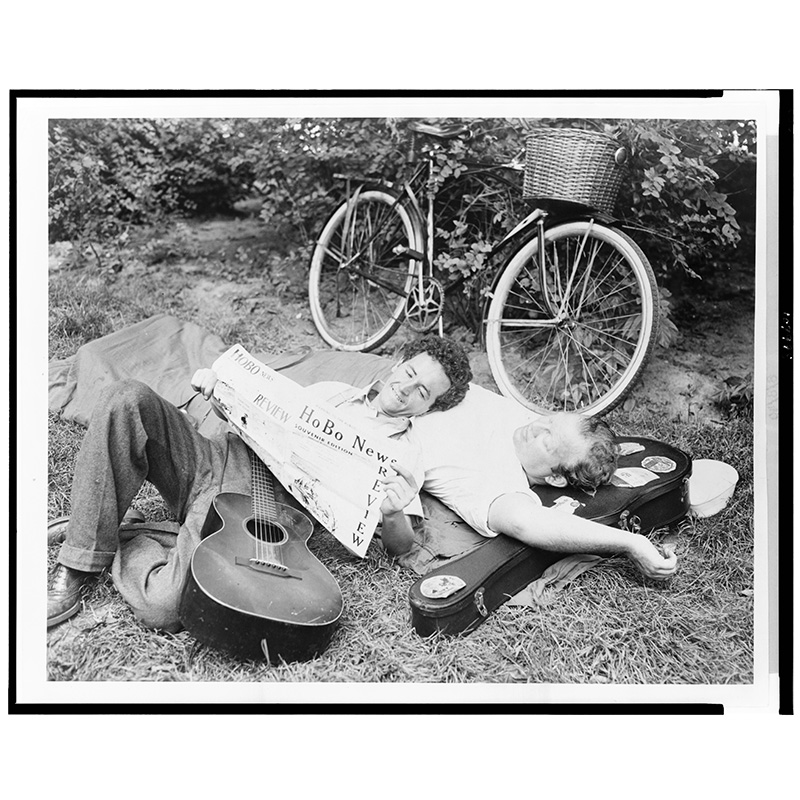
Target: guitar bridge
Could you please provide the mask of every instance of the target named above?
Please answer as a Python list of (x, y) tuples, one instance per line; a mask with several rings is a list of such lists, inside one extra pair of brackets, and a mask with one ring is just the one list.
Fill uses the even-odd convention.
[(252, 558), (246, 559), (237, 555), (235, 558), (235, 563), (240, 566), (244, 566), (254, 570), (282, 577), (300, 577), (286, 565), (264, 559)]

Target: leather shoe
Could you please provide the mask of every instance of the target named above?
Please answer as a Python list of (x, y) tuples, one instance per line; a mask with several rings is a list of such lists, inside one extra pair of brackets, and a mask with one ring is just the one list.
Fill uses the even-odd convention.
[(73, 616), (80, 609), (81, 595), (81, 589), (95, 573), (79, 571), (59, 564), (53, 574), (48, 594), (47, 613), (47, 628), (53, 626)]
[(64, 516), (49, 521), (47, 531), (47, 545), (51, 546), (63, 543), (66, 535), (67, 525), (70, 517)]

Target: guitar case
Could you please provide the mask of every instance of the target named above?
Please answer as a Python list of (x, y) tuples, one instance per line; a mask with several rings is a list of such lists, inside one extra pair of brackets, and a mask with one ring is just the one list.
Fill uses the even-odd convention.
[[(423, 637), (439, 632), (446, 635), (469, 634), (488, 618), (491, 613), (541, 575), (551, 565), (563, 558), (565, 554), (533, 548), (504, 535), (497, 535), (461, 557), (432, 571), (414, 583), (409, 592), (412, 626)], [(643, 533), (678, 523), (689, 511), (688, 481), (691, 474), (691, 459), (688, 454), (668, 444), (644, 437), (615, 437), (620, 451), (617, 469), (611, 483), (600, 487), (593, 496), (572, 487), (558, 488), (547, 485), (532, 487), (545, 506), (635, 533)]]

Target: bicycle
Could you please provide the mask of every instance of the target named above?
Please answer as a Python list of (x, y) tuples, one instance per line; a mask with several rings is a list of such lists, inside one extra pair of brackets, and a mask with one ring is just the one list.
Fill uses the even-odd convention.
[[(519, 173), (524, 174), (522, 195), (534, 208), (492, 248), (491, 257), (506, 249), (508, 254), (493, 273), (483, 306), (484, 340), (491, 372), (500, 392), (536, 412), (577, 411), (590, 415), (607, 413), (626, 397), (650, 358), (655, 345), (659, 315), (656, 275), (643, 252), (610, 215), (627, 152), (611, 137), (596, 133), (588, 144), (581, 137), (592, 132), (569, 129), (543, 129), (528, 136), (525, 164), (469, 162), (466, 172), (453, 180), (456, 186), (467, 176), (482, 176), (519, 193)], [(312, 253), (309, 277), (309, 298), (313, 321), (321, 337), (335, 349), (369, 352), (388, 340), (405, 321), (419, 333), (442, 325), (444, 298), (461, 280), (447, 284), (434, 270), (438, 188), (433, 180), (436, 145), (458, 137), (467, 142), (474, 132), (460, 122), (440, 126), (411, 120), (407, 127), (411, 134), (406, 176), (397, 184), (373, 182), (362, 176), (336, 175), (346, 183), (346, 197), (325, 223)], [(419, 136), (434, 144), (423, 159), (416, 159), (416, 143)]]

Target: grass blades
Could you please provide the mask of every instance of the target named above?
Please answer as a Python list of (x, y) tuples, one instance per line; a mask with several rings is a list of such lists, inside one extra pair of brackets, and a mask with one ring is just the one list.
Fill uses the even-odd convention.
[[(377, 551), (360, 561), (329, 537), (314, 537), (310, 545), (340, 583), (346, 604), (341, 623), (326, 653), (310, 662), (271, 667), (261, 662), (242, 662), (197, 644), (188, 633), (166, 634), (142, 628), (116, 592), (107, 573), (85, 589), (81, 614), (47, 632), (47, 677), (53, 681), (319, 682), (645, 684), (747, 684), (753, 681), (753, 483), (752, 420), (734, 417), (723, 426), (690, 425), (668, 420), (641, 407), (630, 412), (616, 411), (607, 418), (616, 430), (667, 440), (698, 458), (718, 458), (731, 464), (739, 471), (740, 482), (729, 506), (713, 518), (693, 520), (684, 525), (678, 541), (679, 571), (666, 585), (645, 581), (623, 558), (609, 558), (562, 590), (549, 605), (535, 608), (501, 607), (469, 637), (421, 639), (411, 628), (408, 590), (416, 577)], [(169, 313), (205, 326), (228, 342), (239, 341), (256, 351), (282, 352), (296, 343), (297, 332), (309, 325), (303, 296), (272, 290), (265, 275), (247, 266), (224, 282), (217, 264), (211, 259), (187, 265), (173, 262), (143, 268), (135, 263), (117, 273), (50, 274), (50, 357), (70, 356), (83, 343), (157, 313)], [(70, 483), (84, 428), (49, 415), (49, 517), (70, 514)], [(156, 492), (145, 487), (133, 504), (151, 520), (169, 518)], [(221, 297), (244, 311), (234, 318), (211, 301)], [(48, 551), (48, 568), (53, 569), (58, 547)]]

